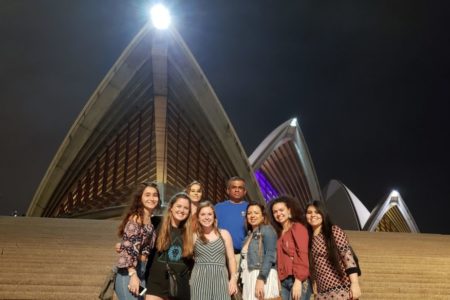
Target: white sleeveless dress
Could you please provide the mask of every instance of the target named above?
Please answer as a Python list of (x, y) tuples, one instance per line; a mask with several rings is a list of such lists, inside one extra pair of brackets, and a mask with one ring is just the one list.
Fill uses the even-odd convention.
[[(255, 290), (257, 278), (259, 274), (259, 270), (255, 270), (249, 271), (247, 266), (247, 253), (241, 253), (241, 264), (242, 272), (241, 277), (242, 275), (243, 290), (242, 295), (244, 300), (258, 300), (255, 296)], [(280, 296), (279, 283), (277, 271), (275, 269), (271, 269), (269, 273), (268, 277), (264, 286), (264, 298), (275, 298)]]

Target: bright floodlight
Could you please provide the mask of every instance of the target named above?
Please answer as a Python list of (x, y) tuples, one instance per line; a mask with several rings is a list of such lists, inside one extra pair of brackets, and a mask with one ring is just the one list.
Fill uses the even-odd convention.
[(169, 10), (161, 4), (156, 4), (151, 8), (150, 13), (151, 19), (154, 26), (159, 29), (167, 29), (169, 26), (171, 22), (171, 18)]
[(293, 118), (290, 124), (291, 127), (296, 127), (297, 125), (297, 118)]
[(398, 197), (399, 195), (398, 191), (396, 190), (394, 190), (392, 191), (390, 196), (393, 197)]

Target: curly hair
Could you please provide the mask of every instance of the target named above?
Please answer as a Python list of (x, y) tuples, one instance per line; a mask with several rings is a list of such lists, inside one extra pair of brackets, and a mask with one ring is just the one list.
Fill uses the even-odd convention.
[(161, 202), (160, 193), (157, 182), (148, 180), (146, 180), (136, 185), (136, 186), (131, 194), (128, 208), (125, 212), (123, 219), (118, 228), (118, 236), (121, 237), (123, 236), (124, 230), (127, 223), (130, 219), (136, 217), (138, 224), (142, 222), (144, 218), (144, 207), (142, 201), (142, 196), (144, 191), (147, 187), (151, 187), (156, 189), (158, 196), (158, 202), (157, 207), (161, 207)]
[(290, 218), (289, 218), (291, 222), (297, 222), (302, 224), (306, 226), (306, 220), (305, 222), (304, 212), (300, 205), (300, 202), (296, 199), (290, 196), (286, 195), (282, 195), (274, 199), (270, 203), (268, 216), (269, 214), (271, 224), (274, 228), (279, 236), (280, 236), (283, 229), (281, 224), (276, 221), (273, 215), (273, 206), (278, 203), (284, 203), (289, 210), (291, 214)]

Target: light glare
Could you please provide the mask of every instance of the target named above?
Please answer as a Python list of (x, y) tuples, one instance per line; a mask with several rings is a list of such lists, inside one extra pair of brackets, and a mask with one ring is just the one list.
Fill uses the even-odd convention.
[(161, 4), (156, 4), (151, 8), (150, 13), (151, 19), (154, 26), (159, 29), (167, 29), (169, 26), (171, 22), (171, 18), (169, 10)]
[(398, 191), (397, 190), (393, 190), (391, 193), (391, 197), (398, 197), (399, 195)]
[(297, 125), (297, 118), (293, 118), (290, 124), (291, 127), (296, 127)]

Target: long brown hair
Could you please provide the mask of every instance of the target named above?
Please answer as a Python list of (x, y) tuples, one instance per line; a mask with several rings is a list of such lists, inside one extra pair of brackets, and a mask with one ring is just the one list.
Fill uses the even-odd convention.
[(128, 221), (132, 218), (136, 218), (137, 223), (142, 224), (144, 217), (144, 207), (142, 203), (142, 195), (145, 189), (149, 187), (155, 188), (158, 194), (158, 203), (155, 209), (161, 205), (161, 201), (160, 194), (157, 183), (154, 181), (146, 180), (136, 185), (136, 186), (132, 193), (131, 193), (129, 206), (125, 213), (121, 223), (118, 228), (118, 236), (121, 237), (123, 236), (125, 227)]
[(197, 221), (196, 228), (196, 233), (197, 235), (204, 244), (208, 243), (208, 239), (205, 236), (204, 230), (202, 226), (198, 220), (199, 220), (199, 215), (201, 210), (208, 207), (212, 209), (214, 217), (213, 227), (213, 231), (217, 234), (220, 235), (218, 227), (218, 223), (216, 213), (214, 207), (214, 205), (209, 201), (205, 201), (200, 203), (196, 213), (196, 223)]
[(193, 252), (193, 235), (191, 223), (191, 201), (189, 197), (186, 193), (182, 192), (174, 195), (169, 201), (167, 209), (164, 214), (158, 234), (156, 245), (157, 250), (160, 252), (166, 251), (170, 247), (171, 241), (171, 237), (170, 233), (172, 225), (171, 224), (171, 209), (176, 202), (180, 199), (185, 199), (189, 201), (189, 213), (188, 217), (179, 224), (178, 228), (182, 228), (182, 240), (183, 246), (182, 256), (187, 257), (191, 256)]

